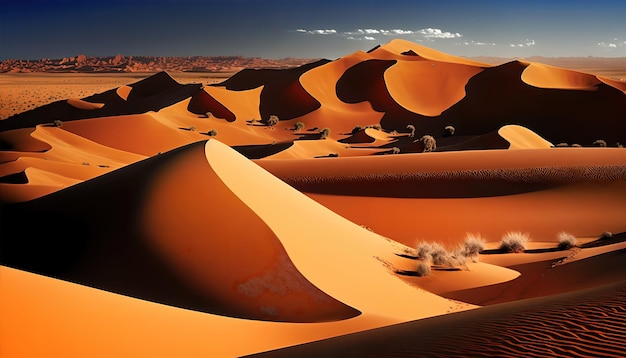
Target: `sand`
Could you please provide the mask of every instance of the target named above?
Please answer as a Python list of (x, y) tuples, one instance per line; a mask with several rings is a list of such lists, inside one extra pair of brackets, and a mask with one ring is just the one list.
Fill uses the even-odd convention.
[[(3, 357), (42, 356), (221, 356), (228, 357), (264, 353), (283, 356), (395, 356), (444, 356), (480, 353), (509, 356), (619, 356), (624, 349), (623, 310), (626, 197), (626, 153), (617, 143), (625, 143), (626, 84), (617, 80), (529, 61), (491, 65), (453, 56), (400, 39), (368, 52), (359, 51), (333, 61), (320, 61), (287, 70), (247, 69), (222, 82), (207, 83), (206, 75), (134, 74), (130, 75), (10, 74), (1, 75), (0, 166), (0, 352)], [(455, 263), (437, 265), (420, 261), (414, 248), (421, 242), (438, 242), (454, 255)], [(515, 230), (530, 236), (524, 252), (508, 254), (498, 249), (502, 236)], [(479, 254), (464, 259), (459, 250), (469, 232), (486, 240)], [(564, 230), (579, 241), (573, 248), (558, 248), (557, 235)], [(424, 135), (431, 135), (437, 146), (426, 146)], [(417, 268), (426, 265), (431, 273), (422, 277)], [(593, 146), (596, 139), (603, 139), (608, 147)]]

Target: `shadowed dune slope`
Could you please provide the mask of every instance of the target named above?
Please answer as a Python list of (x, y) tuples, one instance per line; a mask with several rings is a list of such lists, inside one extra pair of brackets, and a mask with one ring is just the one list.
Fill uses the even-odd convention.
[(256, 357), (382, 357), (414, 356), (427, 357), (482, 357), (486, 356), (527, 357), (565, 356), (570, 357), (621, 357), (626, 349), (626, 318), (622, 313), (626, 308), (626, 282), (622, 281), (612, 285), (544, 298), (527, 300), (401, 324), (256, 355)]
[(229, 122), (235, 121), (235, 115), (231, 111), (205, 91), (201, 89), (191, 97), (191, 100), (187, 108), (190, 112), (197, 114), (206, 114), (209, 112), (219, 118), (225, 119)]

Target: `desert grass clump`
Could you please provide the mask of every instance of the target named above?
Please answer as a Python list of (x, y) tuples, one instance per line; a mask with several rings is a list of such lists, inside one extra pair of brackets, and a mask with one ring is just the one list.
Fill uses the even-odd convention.
[(500, 250), (507, 253), (520, 253), (525, 251), (527, 242), (529, 241), (529, 236), (527, 233), (517, 232), (507, 232), (502, 238), (500, 245)]
[(218, 131), (214, 129), (207, 131), (207, 135), (213, 137), (218, 135)]
[(431, 254), (432, 250), (432, 246), (430, 243), (424, 242), (420, 242), (416, 247), (416, 251), (417, 259), (422, 261), (426, 261), (430, 262), (432, 260), (432, 256)]
[(431, 272), (431, 267), (429, 263), (425, 261), (419, 261), (416, 267), (416, 273), (418, 277), (428, 276)]
[(607, 145), (606, 141), (600, 139), (593, 142), (593, 146), (600, 147), (607, 147)]
[(54, 120), (53, 122), (53, 126), (56, 127), (62, 127), (63, 123), (61, 120)]
[(435, 138), (430, 135), (425, 135), (421, 137), (419, 141), (422, 143), (423, 148), (423, 152), (431, 152), (435, 150), (436, 148), (436, 142)]
[(296, 123), (295, 123), (294, 127), (294, 131), (298, 132), (303, 129), (304, 129), (305, 125), (303, 122), (298, 122)]
[(400, 148), (396, 147), (393, 147), (391, 148), (389, 153), (392, 154), (399, 154), (401, 152)]
[(212, 112), (206, 112), (204, 115), (205, 118), (211, 118), (213, 116)]
[(576, 246), (577, 244), (577, 240), (575, 236), (569, 233), (565, 232), (560, 232), (557, 234), (558, 248), (564, 250), (570, 249)]
[(364, 129), (363, 128), (363, 127), (359, 125), (356, 126), (352, 129), (351, 134), (355, 134)]
[(270, 127), (272, 127), (278, 124), (279, 120), (278, 116), (274, 115), (270, 115), (267, 121), (267, 125)]
[(432, 263), (433, 265), (442, 266), (452, 266), (451, 264), (450, 255), (447, 251), (441, 244), (437, 243), (431, 243), (431, 252), (430, 252)]
[(406, 126), (406, 128), (409, 132), (409, 137), (412, 138), (416, 135), (415, 134), (416, 129), (414, 125), (409, 124), (409, 125)]
[(444, 127), (444, 137), (446, 137), (453, 136), (455, 133), (455, 128), (452, 126), (449, 125)]
[(479, 253), (484, 250), (486, 241), (478, 234), (467, 233), (465, 239), (463, 243), (463, 250), (466, 256), (473, 259), (476, 263)]
[(321, 139), (327, 139), (330, 135), (331, 131), (330, 128), (326, 128), (328, 127), (324, 128), (319, 132), (320, 138)]
[(613, 238), (614, 236), (612, 232), (608, 232), (608, 231), (602, 234), (599, 239), (602, 240), (608, 240)]

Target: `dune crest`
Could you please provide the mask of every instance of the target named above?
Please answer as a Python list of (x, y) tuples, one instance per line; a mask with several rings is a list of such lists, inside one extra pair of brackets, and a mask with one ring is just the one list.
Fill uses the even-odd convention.
[(91, 110), (100, 109), (106, 105), (103, 103), (94, 103), (90, 102), (80, 99), (75, 98), (71, 98), (67, 100), (68, 104), (78, 109), (85, 110)]
[(524, 82), (536, 87), (545, 88), (564, 89), (587, 90), (592, 91), (597, 89), (597, 85), (602, 82), (595, 76), (570, 70), (562, 69), (538, 63), (530, 63), (523, 72), (521, 78)]
[(522, 126), (514, 125), (507, 125), (498, 130), (499, 135), (510, 143), (509, 149), (532, 149), (549, 148), (553, 146), (553, 144), (547, 141), (529, 129)]

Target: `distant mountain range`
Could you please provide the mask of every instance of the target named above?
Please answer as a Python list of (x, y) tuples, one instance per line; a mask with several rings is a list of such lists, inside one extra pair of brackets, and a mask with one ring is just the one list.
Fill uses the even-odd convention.
[(35, 72), (58, 73), (103, 73), (136, 72), (178, 71), (187, 72), (235, 72), (245, 68), (282, 68), (299, 66), (316, 60), (300, 58), (266, 59), (256, 57), (230, 56), (210, 56), (168, 57), (146, 56), (126, 56), (119, 54), (115, 56), (101, 57), (93, 57), (82, 54), (81, 55), (57, 59), (24, 60), (20, 59), (8, 59), (0, 62), (0, 73), (22, 73)]

